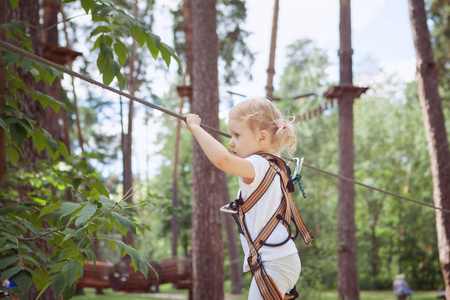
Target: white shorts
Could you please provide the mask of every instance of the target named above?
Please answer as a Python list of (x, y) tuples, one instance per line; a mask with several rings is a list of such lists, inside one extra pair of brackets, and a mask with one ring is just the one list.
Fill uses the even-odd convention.
[[(263, 261), (262, 263), (268, 275), (272, 278), (276, 285), (279, 290), (283, 295), (291, 290), (297, 282), (300, 275), (301, 269), (301, 262), (299, 257), (297, 253), (291, 255), (274, 260), (268, 261)], [(253, 277), (250, 287), (248, 298), (248, 300), (264, 300), (260, 292), (255, 279)]]

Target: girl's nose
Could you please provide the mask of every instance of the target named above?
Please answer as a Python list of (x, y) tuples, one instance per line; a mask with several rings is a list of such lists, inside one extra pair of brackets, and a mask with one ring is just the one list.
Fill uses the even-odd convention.
[(234, 143), (232, 139), (231, 139), (229, 143), (228, 144), (229, 147), (233, 147), (234, 145)]

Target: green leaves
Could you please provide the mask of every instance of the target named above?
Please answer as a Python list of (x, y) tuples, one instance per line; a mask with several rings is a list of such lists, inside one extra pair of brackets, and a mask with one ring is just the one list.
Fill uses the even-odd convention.
[(1, 57), (2, 57), (3, 64), (7, 67), (19, 61), (20, 57), (20, 56), (14, 53), (8, 52), (4, 53), (3, 53)]
[(17, 144), (19, 147), (23, 145), (27, 138), (27, 130), (19, 123), (14, 123), (10, 125), (10, 133), (13, 139)]
[(77, 227), (79, 227), (85, 224), (94, 214), (97, 210), (97, 204), (93, 203), (90, 203), (81, 210), (76, 220), (75, 225)]
[[(10, 199), (12, 203), (0, 203), (0, 235), (0, 266), (2, 279), (13, 275), (20, 291), (25, 294), (33, 283), (39, 291), (38, 297), (51, 286), (57, 295), (64, 295), (63, 299), (69, 299), (75, 292), (75, 281), (82, 276), (85, 259), (96, 260), (91, 246), (95, 239), (93, 233), (100, 229), (117, 234), (117, 229), (124, 235), (128, 232), (135, 234), (140, 227), (133, 219), (133, 209), (126, 209), (128, 204), (110, 199), (109, 192), (87, 161), (75, 156), (70, 157), (65, 144), (58, 140), (29, 116), (29, 102), (23, 98), (31, 99), (34, 104), (58, 113), (71, 110), (65, 103), (32, 88), (17, 74), (28, 73), (40, 84), (49, 85), (64, 74), (49, 66), (0, 48), (1, 59), (7, 71), (8, 89), (6, 99), (7, 105), (0, 107), (0, 129), (6, 133), (6, 149), (8, 157), (8, 168), (12, 163), (14, 171), (7, 174), (8, 185), (1, 192), (2, 199)], [(147, 47), (155, 60), (160, 55), (168, 67), (172, 58), (178, 60), (173, 49), (161, 42), (161, 38), (153, 33), (144, 25), (136, 23), (128, 14), (109, 3), (98, 3), (94, 0), (80, 0), (82, 9), (87, 13), (92, 13), (94, 27), (90, 36), (95, 39), (94, 49), (98, 49), (97, 65), (104, 83), (111, 84), (116, 78), (121, 88), (125, 87), (126, 81), (122, 69), (131, 55), (129, 44), (133, 37), (140, 47)], [(30, 138), (38, 153), (45, 149), (53, 160), (63, 155), (65, 161), (53, 162), (34, 162), (34, 172), (22, 168), (21, 157), (26, 159), (23, 145)], [(14, 21), (0, 26), (6, 33), (26, 50), (35, 53), (23, 21)], [(111, 243), (111, 247), (118, 247), (123, 255), (129, 254), (135, 267), (147, 276), (148, 266), (135, 249), (117, 240)], [(35, 245), (48, 245), (52, 250), (41, 249)], [(16, 7), (18, 0), (9, 0), (12, 7)], [(66, 201), (66, 194), (71, 194), (70, 201)], [(66, 4), (75, 0), (65, 0)]]
[(17, 274), (14, 275), (14, 279), (19, 288), (25, 292), (26, 293), (28, 292), (31, 286), (32, 282), (32, 277), (29, 271), (24, 270), (22, 270), (17, 273)]
[(3, 269), (17, 262), (19, 258), (18, 255), (12, 254), (10, 255), (6, 255), (2, 257), (0, 257), (0, 269)]
[(132, 261), (135, 270), (139, 270), (144, 276), (146, 279), (147, 277), (149, 264), (144, 260), (143, 260), (135, 249), (119, 240), (111, 240), (109, 243), (112, 249), (114, 249), (116, 245), (121, 251), (122, 252), (122, 256), (129, 255)]
[(13, 10), (18, 4), (19, 0), (9, 0), (10, 3)]
[(21, 272), (21, 267), (17, 265), (7, 268), (2, 272), (0, 280), (2, 280), (2, 282), (10, 277), (16, 275), (20, 270)]
[(114, 44), (114, 51), (118, 57), (120, 65), (122, 66), (125, 63), (128, 56), (128, 50), (124, 43), (117, 39)]
[(136, 234), (136, 226), (130, 219), (126, 218), (115, 212), (112, 212), (112, 216), (113, 216), (115, 221), (119, 226), (119, 230), (120, 230), (122, 234), (124, 234), (128, 231), (134, 234)]
[(70, 299), (74, 295), (75, 291), (75, 284), (76, 280), (81, 277), (83, 273), (83, 269), (79, 262), (74, 260), (70, 260), (62, 264), (62, 267), (58, 268), (60, 272), (51, 278), (51, 283), (54, 290), (57, 296), (58, 296), (64, 293), (64, 299)]
[(33, 142), (35, 146), (39, 153), (40, 152), (46, 147), (46, 138), (44, 134), (36, 130), (35, 135), (33, 138)]
[(146, 44), (153, 58), (157, 59), (159, 53), (169, 68), (172, 57), (178, 62), (181, 73), (181, 64), (173, 48), (161, 42), (161, 38), (150, 31), (143, 25), (137, 22), (124, 11), (116, 7), (106, 3), (97, 5), (93, 8), (91, 4), (86, 3), (83, 7), (87, 11), (92, 10), (92, 20), (101, 24), (94, 28), (89, 36), (93, 37), (99, 35), (94, 45), (94, 48), (99, 48), (100, 52), (97, 61), (97, 66), (102, 76), (103, 83), (110, 84), (116, 77), (122, 89), (125, 85), (124, 75), (121, 72), (121, 68), (125, 63), (131, 52), (125, 43), (127, 37), (133, 37), (140, 47), (144, 47)]
[(78, 203), (69, 202), (65, 202), (61, 204), (60, 211), (60, 217), (62, 218), (68, 215), (70, 215), (75, 211), (80, 208), (81, 208), (81, 205)]

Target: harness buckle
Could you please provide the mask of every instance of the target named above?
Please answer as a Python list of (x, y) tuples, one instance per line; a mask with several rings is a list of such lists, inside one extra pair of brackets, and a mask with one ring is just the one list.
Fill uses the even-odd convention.
[(255, 270), (257, 268), (261, 265), (262, 262), (261, 257), (259, 253), (255, 253), (257, 254), (256, 264), (254, 265), (251, 264), (252, 260), (250, 256), (248, 259), (248, 264), (251, 271)]
[(220, 211), (227, 213), (234, 214), (238, 214), (238, 206), (242, 204), (238, 203), (237, 203), (239, 199), (238, 199), (234, 201), (233, 201), (228, 204), (221, 207)]

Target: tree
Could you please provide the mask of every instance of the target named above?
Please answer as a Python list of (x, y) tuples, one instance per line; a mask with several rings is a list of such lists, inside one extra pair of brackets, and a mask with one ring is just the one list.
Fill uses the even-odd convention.
[[(221, 203), (222, 181), (223, 173), (212, 164), (204, 154), (197, 142), (194, 141), (194, 156), (193, 179), (194, 192), (193, 203), (193, 266), (194, 288), (194, 299), (223, 299), (223, 283), (224, 277), (223, 262), (222, 224), (219, 209)], [(201, 116), (202, 122), (215, 128), (219, 128), (218, 109), (218, 72), (217, 68), (218, 52), (218, 41), (216, 31), (216, 9), (214, 0), (192, 0), (193, 54), (193, 73), (194, 77), (193, 88), (192, 112)]]
[[(29, 24), (28, 33), (31, 35), (37, 35), (41, 27), (40, 24), (39, 9), (40, 11), (39, 1), (29, 0), (19, 2), (15, 10), (8, 6), (8, 15), (7, 19), (10, 23), (12, 19), (23, 20), (23, 22)], [(55, 137), (60, 134), (56, 117), (57, 113), (50, 107), (44, 107), (32, 100), (31, 96), (23, 92), (23, 108), (28, 110), (28, 114), (37, 121), (39, 125), (48, 130), (48, 132), (52, 132)], [(44, 152), (37, 152), (30, 138), (25, 142), (24, 151), (25, 170), (31, 171), (35, 169), (39, 160), (44, 159), (49, 160), (51, 157)], [(44, 93), (45, 87), (42, 82), (36, 82), (31, 74), (20, 70), (16, 73), (23, 78), (29, 88)], [(51, 287), (42, 294), (42, 300), (56, 300), (57, 298)], [(22, 198), (28, 192), (34, 190), (28, 183), (20, 183), (16, 186), (22, 191)], [(42, 43), (36, 38), (33, 43), (33, 47), (38, 54), (43, 55), (43, 50)], [(27, 292), (29, 298), (34, 299), (39, 293), (36, 285), (33, 285)], [(50, 250), (47, 245), (38, 244), (39, 250), (47, 254)], [(25, 272), (20, 272), (15, 276), (19, 278), (26, 277)], [(12, 124), (10, 129), (19, 130), (18, 126)], [(3, 204), (7, 207), (9, 203), (5, 199)], [(55, 82), (55, 89), (58, 90), (58, 82)], [(51, 115), (49, 123), (44, 122)], [(8, 253), (7, 257), (12, 254)]]
[[(133, 124), (134, 114), (134, 101), (129, 100), (127, 133), (125, 136), (125, 141), (122, 142), (123, 162), (123, 195), (128, 203), (133, 203), (133, 183), (132, 160)], [(135, 38), (133, 38), (131, 49), (131, 55), (128, 62), (129, 66), (128, 85), (130, 95), (134, 96), (137, 89), (137, 77), (135, 73), (135, 63), (137, 60), (136, 53), (137, 43)], [(124, 242), (128, 244), (134, 245), (134, 236), (129, 232), (125, 237)], [(134, 18), (138, 23), (138, 4), (136, 0), (133, 6), (133, 12)], [(129, 262), (129, 258), (124, 258), (124, 261)]]
[[(129, 231), (135, 233), (142, 228), (129, 218), (128, 212), (134, 209), (119, 201), (113, 201), (98, 175), (83, 159), (69, 157), (66, 146), (61, 141), (55, 140), (45, 128), (44, 108), (49, 107), (57, 113), (66, 108), (65, 104), (45, 94), (38, 86), (50, 85), (61, 73), (44, 63), (28, 58), (20, 53), (16, 47), (2, 41), (1, 58), (7, 74), (8, 89), (2, 96), (7, 102), (1, 108), (0, 125), (5, 134), (8, 163), (6, 181), (0, 195), (0, 246), (2, 279), (14, 276), (18, 285), (14, 292), (23, 295), (28, 293), (30, 298), (54, 299), (63, 293), (66, 299), (71, 297), (75, 291), (75, 282), (84, 273), (82, 268), (86, 260), (95, 261), (96, 257), (91, 248), (96, 230), (104, 228), (110, 231), (117, 229), (124, 235)], [(121, 66), (129, 55), (121, 40), (135, 32), (140, 46), (146, 45), (156, 59), (160, 52), (168, 66), (172, 57), (177, 58), (170, 47), (161, 42), (160, 38), (138, 24), (123, 11), (109, 4), (82, 1), (84, 11), (92, 14), (93, 22), (99, 22), (110, 26), (98, 26), (92, 31), (91, 36), (100, 35), (93, 47), (100, 49), (97, 66), (102, 74), (104, 83), (109, 84), (116, 78), (122, 88), (125, 84), (124, 76), (120, 73)], [(14, 20), (2, 26), (9, 38), (29, 52), (42, 56), (42, 47), (32, 45), (31, 41), (40, 41), (35, 37), (37, 26), (28, 27), (24, 24), (39, 24), (39, 1), (22, 0), (16, 8), (17, 1), (10, 1), (11, 10)], [(112, 248), (117, 247), (122, 255), (129, 255), (135, 267), (145, 275), (149, 272), (148, 264), (140, 257), (135, 249), (119, 240), (110, 239), (109, 244)], [(72, 195), (75, 202), (65, 202), (65, 191)], [(61, 154), (64, 158), (63, 162), (54, 162)], [(38, 160), (39, 156), (53, 160)]]
[(273, 83), (273, 79), (275, 72), (275, 66), (274, 68), (275, 60), (276, 41), (277, 37), (278, 18), (279, 8), (279, 0), (274, 0), (274, 6), (271, 37), (269, 60), (269, 63), (267, 71), (268, 76), (266, 86), (265, 88), (266, 92), (266, 97), (273, 100), (273, 90), (274, 92)]
[[(355, 93), (352, 81), (353, 77), (352, 72), (351, 24), (350, 4), (350, 0), (340, 0), (340, 47), (339, 51), (340, 61), (340, 88), (344, 88), (342, 94), (337, 97), (339, 108), (339, 175), (353, 179), (354, 177), (354, 152), (353, 129), (353, 105), (355, 97)], [(337, 222), (337, 234), (340, 245), (338, 252), (338, 291), (340, 299), (348, 299), (352, 300), (359, 299), (359, 291), (358, 274), (356, 258), (356, 240), (355, 209), (354, 205), (355, 199), (355, 192), (353, 184), (339, 179), (338, 186), (339, 196)]]
[[(419, 99), (422, 109), (423, 119), (427, 141), (433, 179), (433, 194), (435, 206), (450, 209), (450, 160), (450, 153), (441, 99), (438, 90), (438, 71), (434, 61), (433, 52), (428, 29), (424, 0), (409, 0), (409, 8), (412, 31), (416, 55), (416, 71)], [(444, 212), (440, 210), (436, 210), (436, 225), (438, 238), (439, 256), (443, 275), (446, 287), (446, 299), (450, 299), (450, 214)]]
[[(241, 0), (218, 0), (216, 6), (217, 28), (219, 54), (219, 65), (223, 67), (219, 81), (223, 82), (227, 85), (235, 85), (238, 81), (238, 76), (242, 74), (247, 77), (251, 78), (250, 68), (254, 61), (254, 57), (247, 46), (246, 39), (250, 34), (242, 28), (247, 16), (245, 1)], [(174, 19), (174, 40), (176, 52), (179, 54), (181, 60), (186, 62), (189, 75), (193, 76), (189, 70), (192, 58), (192, 50), (189, 43), (192, 38), (192, 29), (189, 23), (191, 19), (190, 13), (192, 10), (191, 0), (184, 0), (183, 14), (180, 9), (173, 11)], [(194, 79), (191, 78), (191, 85)]]

